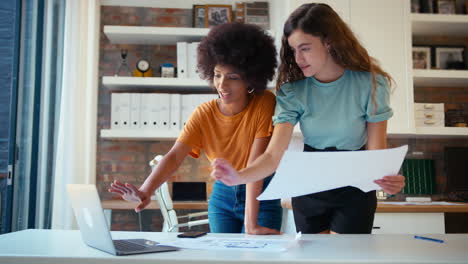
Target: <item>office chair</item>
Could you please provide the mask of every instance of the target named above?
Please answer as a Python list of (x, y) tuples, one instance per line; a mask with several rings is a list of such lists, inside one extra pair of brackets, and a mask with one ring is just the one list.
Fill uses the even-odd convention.
[[(176, 212), (173, 207), (172, 199), (170, 195), (168, 185), (165, 181), (155, 192), (156, 199), (159, 205), (164, 222), (162, 232), (178, 232), (180, 227), (189, 227), (208, 224), (208, 219), (194, 220), (190, 220), (195, 217), (199, 217), (208, 215), (208, 212), (201, 212), (193, 213), (181, 216), (177, 216)], [(153, 171), (157, 165), (163, 157), (162, 155), (157, 155), (154, 159), (150, 161), (150, 166), (152, 167)], [(183, 223), (179, 223), (179, 219), (187, 219), (187, 222)]]

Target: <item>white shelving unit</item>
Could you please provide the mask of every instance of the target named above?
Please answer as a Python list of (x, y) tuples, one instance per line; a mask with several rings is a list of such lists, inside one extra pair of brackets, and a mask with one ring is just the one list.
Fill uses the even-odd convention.
[[(411, 14), (411, 20), (412, 36), (433, 36), (437, 35), (452, 36), (468, 36), (468, 15), (424, 14)], [(468, 70), (433, 70), (413, 69), (413, 79), (414, 87), (420, 87), (424, 86), (439, 87), (464, 87), (468, 87)], [(436, 137), (468, 137), (468, 128), (456, 127), (415, 127), (415, 136), (427, 138)], [(396, 134), (394, 137), (404, 136)]]
[(421, 137), (464, 137), (468, 136), (468, 128), (464, 127), (417, 127), (416, 130), (417, 134)]
[[(165, 130), (131, 129), (102, 129), (100, 135), (101, 138), (112, 140), (130, 140), (141, 141), (150, 140), (171, 141), (176, 140), (180, 134), (181, 130)], [(302, 134), (300, 130), (295, 128), (294, 133), (293, 131), (293, 136), (298, 137), (302, 140)]]
[[(178, 42), (194, 42), (199, 41), (208, 34), (209, 28), (154, 27), (144, 26), (121, 26), (105, 25), (103, 31), (112, 44), (130, 44), (153, 45), (174, 45)], [(132, 77), (110, 76), (104, 76), (102, 80), (104, 86), (108, 88), (111, 92), (162, 92), (169, 93), (173, 92), (182, 93), (210, 93), (214, 92), (209, 86), (208, 81), (197, 79), (170, 78), (150, 77)], [(122, 139), (141, 140), (175, 140), (181, 131), (139, 130), (103, 129), (101, 132), (101, 138), (116, 140)], [(270, 82), (267, 87), (272, 90), (275, 86), (275, 82)], [(274, 37), (274, 31), (268, 31), (270, 35)]]
[(175, 45), (176, 42), (193, 42), (200, 41), (200, 39), (208, 34), (209, 30), (208, 28), (203, 28), (161, 27), (139, 26), (114, 26), (108, 25), (104, 27), (104, 33), (112, 44), (132, 44), (155, 45)]
[[(128, 92), (133, 90), (140, 92), (150, 91), (157, 92), (168, 92), (176, 90), (179, 92), (215, 92), (209, 86), (208, 82), (204, 80), (198, 79), (171, 78), (151, 77), (132, 77), (110, 76), (104, 76), (102, 80), (103, 85), (108, 88), (112, 92)], [(268, 89), (273, 91), (276, 85), (276, 81), (274, 81), (267, 84)]]
[[(199, 41), (208, 34), (209, 28), (156, 27), (144, 26), (121, 26), (105, 25), (103, 31), (112, 44), (156, 45), (176, 45), (177, 42), (195, 42)], [(144, 92), (185, 93), (209, 93), (213, 92), (207, 81), (199, 79), (171, 78), (151, 77), (132, 77), (110, 76), (104, 76), (102, 80), (104, 86), (108, 88), (111, 92)], [(102, 129), (100, 137), (113, 140), (175, 140), (181, 131), (168, 130), (122, 129)]]
[(388, 138), (442, 138), (440, 137), (447, 138), (451, 138), (468, 137), (468, 128), (462, 127), (416, 127), (414, 132), (410, 133), (405, 133), (388, 131)]
[[(178, 41), (190, 42), (199, 41), (208, 34), (209, 28), (182, 28), (135, 26), (116, 26), (106, 25), (103, 32), (113, 44), (136, 44), (159, 45), (173, 45)], [(103, 85), (113, 92), (127, 92), (131, 91), (148, 92), (207, 92), (211, 91), (206, 81), (202, 80), (181, 79), (177, 78), (139, 77), (128, 77), (107, 76), (103, 78)], [(413, 14), (412, 14), (410, 15), (412, 36), (436, 35), (440, 34), (458, 36), (468, 36), (468, 15)], [(435, 87), (462, 87), (468, 85), (468, 71), (454, 70), (413, 70), (413, 82), (415, 87), (429, 85)], [(101, 130), (101, 137), (111, 139), (121, 139), (148, 140), (152, 139), (165, 140), (175, 140), (180, 132), (170, 131), (110, 130)], [(468, 129), (448, 127), (437, 128), (433, 127), (425, 128), (417, 127), (403, 133), (399, 131), (389, 131), (389, 137), (453, 137), (468, 136)], [(268, 84), (269, 88), (275, 87), (274, 82)], [(275, 32), (269, 31), (273, 37)]]
[[(103, 28), (105, 34), (112, 44), (131, 44), (154, 45), (175, 45), (176, 42), (194, 42), (199, 41), (208, 34), (210, 28), (205, 28), (161, 27), (139, 26), (116, 26), (108, 25)], [(274, 38), (274, 31), (268, 30), (268, 34)]]
[(167, 92), (171, 90), (177, 90), (177, 92), (184, 91), (203, 91), (207, 92), (212, 91), (209, 86), (207, 81), (199, 79), (168, 78), (154, 77), (130, 77), (108, 76), (104, 76), (102, 81), (104, 86), (108, 88), (113, 92), (126, 92), (133, 90), (140, 92), (145, 91)]
[(142, 140), (140, 141), (149, 140), (156, 140), (169, 141), (177, 139), (181, 131), (179, 130), (165, 130), (131, 129), (101, 129), (101, 138), (116, 140)]
[(411, 14), (412, 26), (412, 32), (413, 36), (437, 35), (462, 36), (468, 36), (468, 15), (456, 15), (434, 14)]
[(414, 69), (413, 74), (414, 86), (422, 86), (443, 87), (464, 87), (468, 86), (468, 70), (432, 70)]

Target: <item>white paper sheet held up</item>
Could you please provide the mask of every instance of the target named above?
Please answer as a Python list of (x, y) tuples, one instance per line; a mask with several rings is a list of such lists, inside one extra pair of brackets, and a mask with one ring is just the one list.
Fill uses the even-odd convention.
[(277, 170), (275, 175), (266, 189), (257, 199), (260, 200), (267, 200), (300, 196), (346, 186), (354, 186), (366, 192), (373, 190), (380, 189), (373, 181), (387, 175), (397, 175), (408, 149), (407, 144), (401, 147), (390, 149), (362, 151), (324, 152), (300, 152), (286, 151)]

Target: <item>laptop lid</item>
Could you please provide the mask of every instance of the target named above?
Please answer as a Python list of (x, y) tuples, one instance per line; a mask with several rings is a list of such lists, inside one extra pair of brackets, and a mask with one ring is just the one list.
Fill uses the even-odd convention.
[(207, 201), (206, 188), (206, 182), (172, 182), (172, 197), (173, 201)]
[(100, 201), (95, 185), (75, 184), (68, 184), (67, 189), (83, 241), (89, 246), (109, 253), (115, 255), (117, 255), (107, 224)]
[(107, 224), (95, 185), (90, 185), (68, 184), (67, 188), (72, 205), (80, 230), (83, 241), (89, 246), (114, 255), (125, 255), (160, 252), (174, 251), (180, 249), (177, 247), (162, 245), (154, 241), (143, 239), (129, 239), (113, 240)]

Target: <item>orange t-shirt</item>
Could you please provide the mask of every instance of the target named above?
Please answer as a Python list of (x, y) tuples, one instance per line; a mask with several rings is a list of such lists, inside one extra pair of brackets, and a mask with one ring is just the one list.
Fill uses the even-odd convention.
[(210, 162), (215, 158), (223, 158), (229, 161), (235, 169), (239, 170), (246, 167), (254, 139), (271, 136), (273, 128), (272, 121), (275, 105), (275, 97), (270, 91), (266, 91), (259, 95), (254, 95), (245, 109), (241, 112), (233, 116), (227, 116), (221, 113), (215, 100), (204, 103), (197, 107), (186, 123), (177, 141), (186, 144), (192, 148), (190, 155), (198, 159), (202, 148)]

